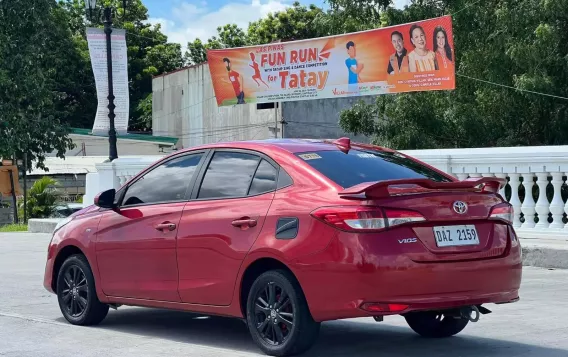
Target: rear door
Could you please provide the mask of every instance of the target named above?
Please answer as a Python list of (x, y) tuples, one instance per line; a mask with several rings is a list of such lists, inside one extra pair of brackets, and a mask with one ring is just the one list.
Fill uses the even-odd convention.
[(255, 152), (237, 150), (216, 150), (198, 178), (192, 197), (183, 210), (178, 235), (177, 257), (179, 269), (179, 293), (182, 301), (188, 303), (225, 306), (230, 304), (238, 271), (243, 260), (261, 231), (268, 211), (273, 199), (277, 184), (278, 166), (266, 156)]

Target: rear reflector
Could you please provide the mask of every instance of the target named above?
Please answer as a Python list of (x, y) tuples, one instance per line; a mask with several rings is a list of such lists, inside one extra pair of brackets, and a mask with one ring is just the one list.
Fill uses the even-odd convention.
[(493, 208), (489, 217), (491, 219), (501, 220), (505, 221), (509, 224), (513, 222), (513, 207), (506, 203), (505, 204), (501, 204), (494, 207)]
[(390, 209), (385, 209), (378, 207), (343, 206), (337, 207), (326, 207), (318, 209), (312, 212), (312, 216), (330, 225), (342, 230), (351, 231), (376, 231), (403, 224), (412, 222), (425, 221), (425, 219), (420, 213), (408, 210)]
[(409, 305), (399, 304), (393, 304), (373, 303), (365, 303), (361, 305), (361, 309), (362, 309), (369, 312), (386, 313), (393, 312), (401, 312), (407, 309), (408, 309)]

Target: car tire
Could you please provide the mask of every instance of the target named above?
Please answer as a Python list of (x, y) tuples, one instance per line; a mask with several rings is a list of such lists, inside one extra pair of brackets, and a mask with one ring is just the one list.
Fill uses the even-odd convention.
[(418, 312), (414, 313), (411, 313), (405, 316), (405, 318), (408, 324), (415, 332), (424, 337), (431, 338), (446, 338), (457, 334), (463, 330), (468, 324), (469, 320), (461, 318), (456, 318), (452, 316), (448, 316), (437, 312)]
[(56, 291), (61, 312), (67, 321), (72, 324), (85, 326), (96, 325), (103, 321), (107, 315), (109, 310), (109, 306), (100, 302), (96, 294), (95, 283), (92, 271), (86, 259), (83, 255), (73, 255), (66, 259), (58, 272)]
[(252, 285), (248, 295), (246, 320), (249, 330), (254, 341), (266, 355), (282, 357), (297, 355), (309, 350), (315, 342), (319, 333), (320, 323), (314, 321), (309, 310), (307, 302), (300, 286), (292, 274), (283, 270), (272, 270), (264, 273), (257, 278)]

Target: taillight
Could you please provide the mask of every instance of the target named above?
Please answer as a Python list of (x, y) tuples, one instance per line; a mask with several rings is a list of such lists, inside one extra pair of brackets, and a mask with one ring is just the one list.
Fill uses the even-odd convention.
[(408, 210), (392, 209), (386, 209), (378, 207), (344, 206), (339, 207), (326, 207), (318, 209), (312, 212), (312, 216), (330, 225), (342, 230), (351, 231), (376, 231), (411, 222), (425, 221), (425, 219), (420, 213)]
[(500, 204), (502, 205), (495, 206), (492, 210), (489, 217), (491, 219), (501, 220), (505, 221), (510, 224), (513, 222), (513, 208), (511, 205), (507, 204)]

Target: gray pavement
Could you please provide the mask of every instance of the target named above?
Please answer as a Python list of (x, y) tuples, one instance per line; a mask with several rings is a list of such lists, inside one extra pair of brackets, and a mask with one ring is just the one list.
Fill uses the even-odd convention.
[[(98, 327), (78, 327), (67, 324), (59, 312), (56, 297), (43, 289), (42, 280), (49, 234), (0, 233), (0, 356), (98, 356), (194, 356), (211, 357), (259, 356), (259, 352), (251, 340), (244, 324), (237, 320), (215, 317), (208, 318), (193, 314), (155, 309), (121, 307), (118, 311), (111, 310), (106, 320)], [(568, 309), (565, 302), (568, 297), (568, 271), (525, 267), (520, 302), (508, 305), (487, 305), (494, 313), (482, 317), (478, 323), (469, 325), (459, 336), (443, 340), (429, 340), (420, 338), (411, 331), (400, 317), (386, 318), (384, 323), (377, 323), (370, 319), (358, 319), (324, 323), (318, 343), (306, 356), (436, 357), (440, 356), (465, 357), (539, 357), (568, 356)]]

